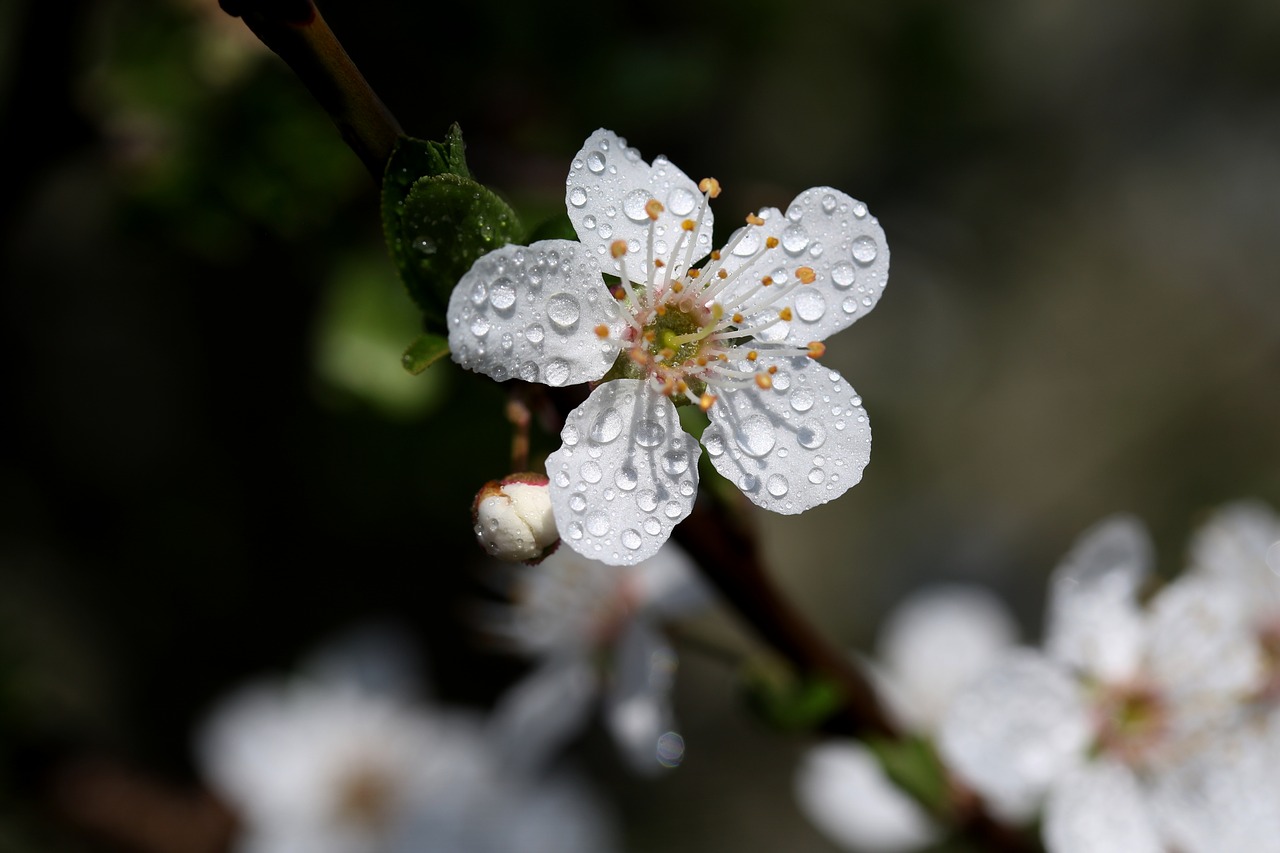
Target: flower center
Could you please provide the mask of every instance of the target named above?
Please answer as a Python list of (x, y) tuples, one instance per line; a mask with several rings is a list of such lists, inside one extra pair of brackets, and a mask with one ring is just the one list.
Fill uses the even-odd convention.
[(1167, 708), (1160, 694), (1152, 686), (1141, 684), (1102, 687), (1095, 709), (1097, 732), (1096, 749), (1111, 755), (1128, 764), (1136, 764), (1151, 754), (1163, 740), (1168, 728)]

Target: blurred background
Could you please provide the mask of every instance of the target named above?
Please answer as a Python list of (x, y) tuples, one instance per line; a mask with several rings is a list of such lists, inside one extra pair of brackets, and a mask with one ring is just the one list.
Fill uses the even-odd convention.
[[(560, 212), (569, 160), (595, 127), (613, 128), (650, 159), (663, 152), (691, 176), (719, 178), (717, 244), (744, 214), (824, 183), (850, 192), (882, 220), (894, 258), (888, 294), (873, 314), (830, 342), (827, 359), (860, 391), (874, 427), (874, 456), (861, 484), (839, 500), (795, 518), (757, 513), (765, 551), (782, 586), (842, 645), (867, 649), (882, 611), (931, 580), (970, 580), (991, 586), (1015, 609), (1028, 640), (1037, 637), (1046, 575), (1082, 529), (1114, 511), (1134, 512), (1152, 526), (1163, 574), (1179, 571), (1188, 534), (1208, 508), (1240, 496), (1280, 503), (1280, 4), (1260, 0), (986, 3), (715, 0), (680, 8), (572, 2), (437, 5), (399, 0), (318, 3), (333, 29), (409, 134), (435, 139), (460, 122), (474, 175), (509, 199), (529, 227)], [(477, 587), (468, 505), (482, 482), (506, 473), (509, 448), (501, 388), (444, 362), (413, 378), (398, 363), (419, 326), (381, 242), (375, 185), (291, 72), (211, 0), (10, 1), (0, 6), (0, 134), (6, 178), (0, 200), (0, 368), (4, 440), (0, 450), (0, 851), (107, 850), (70, 827), (40, 795), (47, 769), (68, 753), (108, 754), (177, 785), (194, 784), (191, 729), (217, 698), (246, 677), (287, 668), (323, 637), (366, 619), (393, 619), (417, 632), (441, 700), (484, 708), (521, 672), (521, 663), (480, 649), (461, 611)], [(681, 646), (676, 706), (689, 751), (683, 766), (659, 780), (631, 779), (598, 731), (574, 748), (618, 814), (628, 850), (833, 850), (793, 805), (790, 778), (805, 740), (768, 731), (742, 708), (734, 668)], [(714, 616), (696, 630), (744, 653), (753, 647), (729, 616)]]

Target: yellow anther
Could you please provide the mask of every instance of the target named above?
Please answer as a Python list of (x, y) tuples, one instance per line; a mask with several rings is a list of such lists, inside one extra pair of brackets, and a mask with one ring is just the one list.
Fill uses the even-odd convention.
[(757, 351), (751, 350), (753, 351), (749, 351), (746, 357), (748, 361), (756, 361), (759, 355)]
[(627, 252), (627, 242), (624, 240), (614, 240), (610, 246), (610, 252), (613, 258), (622, 258)]
[(816, 275), (813, 269), (806, 266), (804, 266), (797, 269), (795, 272), (796, 277), (804, 284), (810, 284), (816, 279)]
[(690, 231), (694, 230), (695, 224), (692, 219), (686, 219), (681, 222), (681, 228), (685, 231)]
[(713, 406), (717, 399), (716, 396), (705, 392), (700, 398), (699, 402), (699, 406), (702, 411), (706, 412)]
[(770, 249), (776, 248), (779, 244), (778, 238), (771, 236), (766, 239), (765, 243), (767, 248)]
[(642, 348), (637, 347), (629, 350), (628, 354), (632, 361), (639, 365), (646, 365), (649, 361), (649, 354)]
[(676, 389), (679, 393), (683, 394), (688, 391), (688, 387), (687, 383), (683, 380), (679, 380), (676, 384)]
[(755, 383), (762, 389), (770, 389), (773, 384), (772, 378), (768, 374), (762, 373), (757, 373), (755, 376)]
[(651, 329), (644, 331), (643, 336), (644, 340), (650, 343), (656, 342), (656, 331)]
[(770, 286), (775, 282), (771, 276), (766, 276), (761, 279), (761, 284), (766, 287)]
[(706, 355), (701, 355), (697, 358), (696, 362), (699, 367), (704, 367), (708, 365), (709, 360)]
[(725, 269), (721, 269), (717, 271), (717, 277), (722, 280), (728, 278), (728, 273)]
[(709, 197), (713, 199), (718, 197), (721, 191), (720, 183), (715, 179), (708, 177), (700, 181), (698, 187), (701, 192), (706, 193)]
[(779, 368), (775, 365), (771, 365), (768, 369), (768, 373), (771, 375), (776, 374)]
[(826, 347), (824, 343), (817, 341), (812, 341), (807, 344), (807, 353), (809, 357), (816, 359), (822, 357), (826, 351)]
[(596, 326), (594, 330), (596, 335), (601, 338), (607, 338), (609, 334), (609, 328), (606, 324), (601, 324)]
[(711, 260), (715, 261), (719, 261), (721, 258), (721, 254), (719, 250), (713, 250), (710, 254)]
[(644, 209), (650, 219), (656, 221), (661, 213), (665, 210), (664, 206), (656, 199), (650, 199), (646, 204)]
[(667, 309), (665, 304), (659, 304), (655, 309), (655, 313), (659, 316), (663, 316), (667, 313)]
[(688, 275), (690, 279), (697, 279), (701, 273), (701, 269), (693, 269), (689, 271)]
[(675, 355), (675, 350), (668, 347), (664, 347), (659, 352), (659, 356), (661, 356), (664, 361), (670, 361)]
[(677, 281), (672, 284), (671, 287), (672, 292), (677, 293), (677, 294), (682, 292), (684, 288), (681, 282)]
[(746, 218), (746, 223), (753, 225), (760, 226), (764, 225), (765, 220), (755, 214), (749, 214)]
[(665, 262), (660, 259), (655, 259), (654, 263), (656, 268), (662, 268), (666, 266)]
[(780, 310), (778, 314), (779, 318), (785, 321), (789, 321), (792, 320), (793, 315), (790, 307), (788, 306)]
[(744, 320), (744, 316), (740, 313), (736, 313), (732, 315), (731, 319), (734, 324), (741, 324)]

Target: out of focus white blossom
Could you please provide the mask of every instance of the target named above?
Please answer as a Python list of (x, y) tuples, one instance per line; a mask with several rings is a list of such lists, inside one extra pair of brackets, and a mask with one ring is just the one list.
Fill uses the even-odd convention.
[(604, 721), (630, 765), (640, 773), (653, 773), (680, 763), (685, 745), (676, 728), (669, 697), (678, 658), (660, 630), (665, 621), (687, 615), (705, 606), (710, 598), (687, 555), (670, 543), (651, 558), (630, 566), (607, 566), (563, 547), (535, 566), (500, 566), (498, 582), (509, 603), (486, 608), (481, 615), (482, 629), (501, 644), (542, 661), (530, 684), (546, 684), (547, 701), (554, 703), (562, 719), (585, 719), (597, 694), (603, 697)]
[(530, 737), (558, 729), (535, 721), (547, 708), (527, 705), (530, 693), (519, 684), (489, 718), (414, 702), (403, 690), (382, 688), (355, 669), (342, 672), (339, 663), (353, 658), (339, 654), (324, 656), (324, 666), (308, 668), (314, 674), (256, 682), (230, 695), (215, 708), (197, 734), (197, 756), (209, 785), (237, 815), (241, 829), (235, 848), (238, 853), (541, 853), (548, 851), (592, 852), (614, 850), (613, 829), (589, 791), (570, 776), (548, 773), (545, 766), (558, 742), (531, 743)]
[(1265, 661), (1241, 594), (1209, 573), (1190, 573), (1167, 585), (1144, 607), (1138, 595), (1149, 580), (1151, 548), (1144, 529), (1131, 519), (1115, 517), (1084, 534), (1052, 577), (1044, 652), (1019, 650), (960, 692), (942, 721), (938, 745), (945, 759), (1007, 819), (1027, 819), (1043, 805), (1042, 835), (1051, 853), (1280, 851), (1280, 772), (1274, 727), (1252, 713), (1249, 703), (1266, 683)]
[[(921, 590), (904, 601), (889, 614), (876, 639), (876, 659), (868, 664), (889, 711), (904, 730), (924, 736), (932, 735), (954, 694), (996, 662), (1015, 643), (1017, 631), (1011, 616), (996, 598), (981, 588), (958, 585), (942, 585)], [(887, 777), (875, 755), (858, 741), (825, 742), (807, 752), (797, 772), (795, 791), (802, 810), (819, 829), (845, 849), (881, 853), (914, 850), (936, 841), (940, 831), (922, 808)]]

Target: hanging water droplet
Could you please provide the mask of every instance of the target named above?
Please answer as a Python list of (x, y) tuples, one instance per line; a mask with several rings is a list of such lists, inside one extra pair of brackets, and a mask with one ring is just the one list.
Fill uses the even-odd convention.
[(675, 187), (668, 196), (668, 202), (667, 207), (672, 213), (678, 216), (685, 216), (693, 211), (695, 203), (695, 199), (692, 193), (683, 187)]
[(470, 332), (477, 337), (484, 337), (490, 330), (491, 326), (489, 321), (484, 315), (479, 315), (474, 317), (470, 325)]
[(770, 476), (767, 482), (766, 487), (769, 493), (775, 497), (781, 497), (788, 493), (789, 485), (785, 477), (780, 474), (775, 474)]
[(608, 514), (600, 510), (596, 510), (589, 514), (587, 518), (586, 525), (587, 532), (596, 537), (601, 537), (607, 534), (610, 529), (610, 523)]
[(648, 216), (645, 207), (651, 197), (647, 190), (635, 189), (627, 193), (623, 201), (623, 211), (626, 217), (636, 222), (647, 222)]
[(526, 361), (519, 367), (519, 376), (523, 381), (532, 383), (538, 381), (539, 372), (539, 367), (536, 362), (530, 361)]
[(569, 524), (567, 528), (569, 537), (574, 540), (580, 540), (583, 535), (583, 528), (581, 524), (575, 521)]
[(791, 255), (796, 255), (803, 251), (809, 244), (809, 238), (804, 228), (797, 225), (791, 225), (783, 232), (782, 239), (783, 248)]
[(580, 314), (579, 304), (576, 298), (566, 293), (561, 293), (552, 296), (548, 301), (547, 306), (548, 315), (553, 325), (560, 331), (566, 331), (573, 327), (578, 321)]
[(631, 550), (636, 550), (640, 548), (643, 541), (639, 532), (634, 529), (628, 528), (623, 531), (621, 535), (622, 544), (627, 548)]
[(871, 237), (865, 235), (857, 238), (853, 241), (852, 248), (852, 253), (855, 260), (864, 265), (872, 263), (876, 259), (877, 253), (877, 247), (874, 241)]
[(743, 452), (750, 456), (758, 458), (766, 455), (772, 450), (776, 443), (773, 426), (765, 415), (756, 415), (743, 421), (735, 437)]
[(490, 300), (494, 307), (499, 310), (510, 309), (516, 300), (516, 291), (510, 279), (504, 277), (497, 280), (493, 285), (490, 291)]
[(623, 420), (617, 409), (609, 408), (596, 417), (590, 431), (590, 436), (592, 440), (600, 444), (606, 444), (616, 439), (622, 431)]
[(560, 358), (556, 358), (551, 360), (546, 364), (544, 372), (544, 377), (546, 384), (553, 386), (560, 386), (564, 384), (568, 381), (571, 371), (571, 365), (565, 360)]
[(665, 438), (665, 429), (659, 424), (650, 420), (643, 420), (635, 426), (634, 435), (635, 443), (643, 447), (652, 447), (661, 443)]
[(800, 319), (809, 322), (815, 322), (821, 319), (825, 312), (826, 303), (821, 293), (815, 290), (803, 289), (795, 298), (795, 310)]
[(470, 298), (473, 304), (477, 306), (484, 304), (488, 297), (486, 285), (482, 281), (477, 281), (472, 287), (470, 294)]
[(604, 171), (606, 164), (605, 156), (599, 151), (589, 154), (586, 161), (587, 167), (592, 173), (599, 174)]
[(835, 211), (837, 203), (835, 196), (831, 194), (827, 194), (822, 199), (821, 204), (822, 210), (829, 215)]

